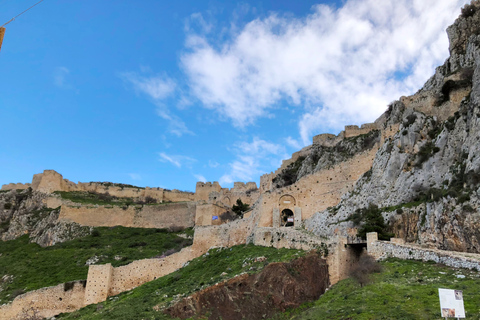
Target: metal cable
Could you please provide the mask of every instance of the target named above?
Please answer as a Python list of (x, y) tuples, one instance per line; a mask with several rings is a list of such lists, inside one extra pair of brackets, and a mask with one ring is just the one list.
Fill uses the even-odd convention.
[(45, 0), (40, 0), (40, 1), (36, 3), (30, 7), (14, 17), (7, 22), (3, 24), (0, 28), (3, 27), (13, 21), (18, 17), (31, 9), (43, 1)]

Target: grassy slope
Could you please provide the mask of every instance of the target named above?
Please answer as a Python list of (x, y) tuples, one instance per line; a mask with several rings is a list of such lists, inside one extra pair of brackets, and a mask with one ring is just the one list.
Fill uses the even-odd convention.
[[(153, 307), (167, 305), (177, 297), (187, 296), (196, 291), (244, 272), (256, 273), (270, 262), (281, 261), (287, 261), (305, 254), (305, 251), (289, 249), (278, 249), (248, 245), (246, 246), (237, 246), (225, 249), (211, 249), (209, 253), (193, 260), (185, 267), (173, 273), (143, 285), (131, 291), (123, 293), (97, 305), (91, 305), (72, 313), (64, 314), (56, 318), (70, 319), (171, 319), (157, 310)], [(255, 257), (266, 256), (269, 262), (254, 262)], [(227, 274), (222, 276), (223, 271)]]
[[(278, 316), (276, 320), (293, 319), (300, 320), (323, 319), (440, 319), (440, 306), (438, 292), (438, 288), (442, 288), (463, 290), (466, 315), (468, 319), (480, 319), (480, 276), (478, 272), (461, 269), (454, 269), (423, 262), (391, 259), (382, 263), (383, 271), (372, 276), (372, 282), (362, 288), (350, 278), (336, 284), (317, 301), (303, 306), (297, 310), (293, 310)], [(459, 278), (455, 275), (465, 275), (464, 279)]]
[(179, 249), (185, 246), (191, 245), (192, 240), (179, 237), (178, 234), (185, 233), (192, 235), (193, 230), (189, 229), (179, 233), (170, 233), (163, 229), (150, 229), (115, 227), (113, 228), (102, 227), (95, 228), (91, 236), (73, 240), (45, 248), (33, 243), (29, 243), (28, 234), (15, 240), (0, 242), (0, 275), (14, 275), (13, 282), (3, 283), (0, 277), (0, 288), (4, 288), (0, 293), (0, 304), (11, 300), (16, 294), (62, 283), (67, 281), (87, 279), (88, 266), (84, 264), (87, 260), (95, 256), (101, 257), (99, 263), (111, 263), (115, 266), (125, 265), (135, 260), (157, 256), (170, 249), (174, 248)]

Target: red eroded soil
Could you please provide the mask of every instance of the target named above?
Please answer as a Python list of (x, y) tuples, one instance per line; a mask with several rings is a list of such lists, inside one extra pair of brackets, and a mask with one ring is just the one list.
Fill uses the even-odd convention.
[(300, 258), (288, 263), (272, 263), (266, 266), (260, 273), (253, 275), (244, 274), (219, 284), (210, 287), (196, 293), (180, 301), (164, 311), (169, 315), (183, 319), (195, 316), (208, 318), (209, 320), (222, 319), (236, 320), (247, 319), (251, 320), (268, 318), (279, 312), (283, 311), (289, 308), (297, 307), (304, 302), (316, 300), (324, 293), (329, 284), (328, 267), (325, 260), (320, 258), (317, 254), (311, 254), (305, 257)]

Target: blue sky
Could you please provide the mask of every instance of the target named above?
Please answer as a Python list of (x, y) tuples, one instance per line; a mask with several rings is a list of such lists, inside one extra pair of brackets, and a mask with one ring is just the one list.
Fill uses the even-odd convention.
[[(275, 170), (281, 161), (311, 142), (312, 135), (328, 132), (337, 134), (346, 125), (373, 121), (384, 111), (389, 102), (417, 91), (448, 56), (448, 41), (444, 28), (453, 23), (466, 1), (456, 0), (244, 1), (198, 1), (45, 0), (7, 26), (0, 57), (0, 184), (31, 181), (32, 175), (52, 168), (73, 182), (106, 181), (193, 191), (198, 180), (217, 181), (230, 188), (233, 181), (258, 181), (261, 174)], [(35, 0), (0, 0), (0, 25), (33, 4)]]

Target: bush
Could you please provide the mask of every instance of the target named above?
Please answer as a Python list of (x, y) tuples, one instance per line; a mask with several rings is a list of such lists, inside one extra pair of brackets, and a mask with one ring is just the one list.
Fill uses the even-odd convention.
[(146, 196), (145, 199), (145, 203), (148, 204), (155, 204), (157, 203), (157, 199), (154, 198), (150, 196)]
[(232, 206), (232, 211), (238, 215), (236, 216), (243, 217), (243, 213), (247, 211), (251, 207), (247, 204), (245, 204), (240, 200), (242, 199), (237, 199), (236, 203), (237, 204)]
[(466, 4), (461, 10), (461, 15), (463, 18), (467, 18), (472, 16), (475, 14), (477, 9), (475, 5), (471, 4)]
[(221, 220), (226, 221), (231, 221), (236, 220), (239, 216), (235, 213), (229, 210), (230, 211), (226, 211), (221, 214), (220, 215)]
[(184, 230), (185, 228), (181, 226), (171, 225), (173, 226), (168, 227), (168, 232), (171, 232), (176, 233)]
[(12, 208), (12, 204), (10, 203), (5, 203), (4, 205), (4, 209), (7, 210), (11, 209)]
[(417, 154), (417, 159), (416, 166), (418, 167), (422, 167), (423, 163), (428, 160), (431, 156), (441, 150), (439, 149), (441, 148), (436, 147), (434, 143), (430, 141), (429, 141), (422, 146)]
[(406, 121), (403, 124), (404, 127), (407, 127), (413, 124), (417, 118), (416, 114), (412, 114), (414, 113), (411, 114), (406, 117)]
[(357, 236), (363, 239), (366, 239), (366, 234), (370, 232), (377, 232), (380, 240), (388, 240), (395, 235), (386, 232), (387, 227), (386, 225), (380, 209), (376, 205), (370, 204), (368, 208), (357, 209), (356, 212), (349, 217), (348, 220), (353, 222), (355, 226), (360, 226), (358, 229)]
[(353, 265), (349, 273), (351, 277), (357, 281), (360, 285), (362, 287), (370, 281), (369, 275), (373, 273), (377, 273), (381, 272), (381, 265), (371, 256), (365, 253), (363, 253), (360, 257), (357, 263)]

